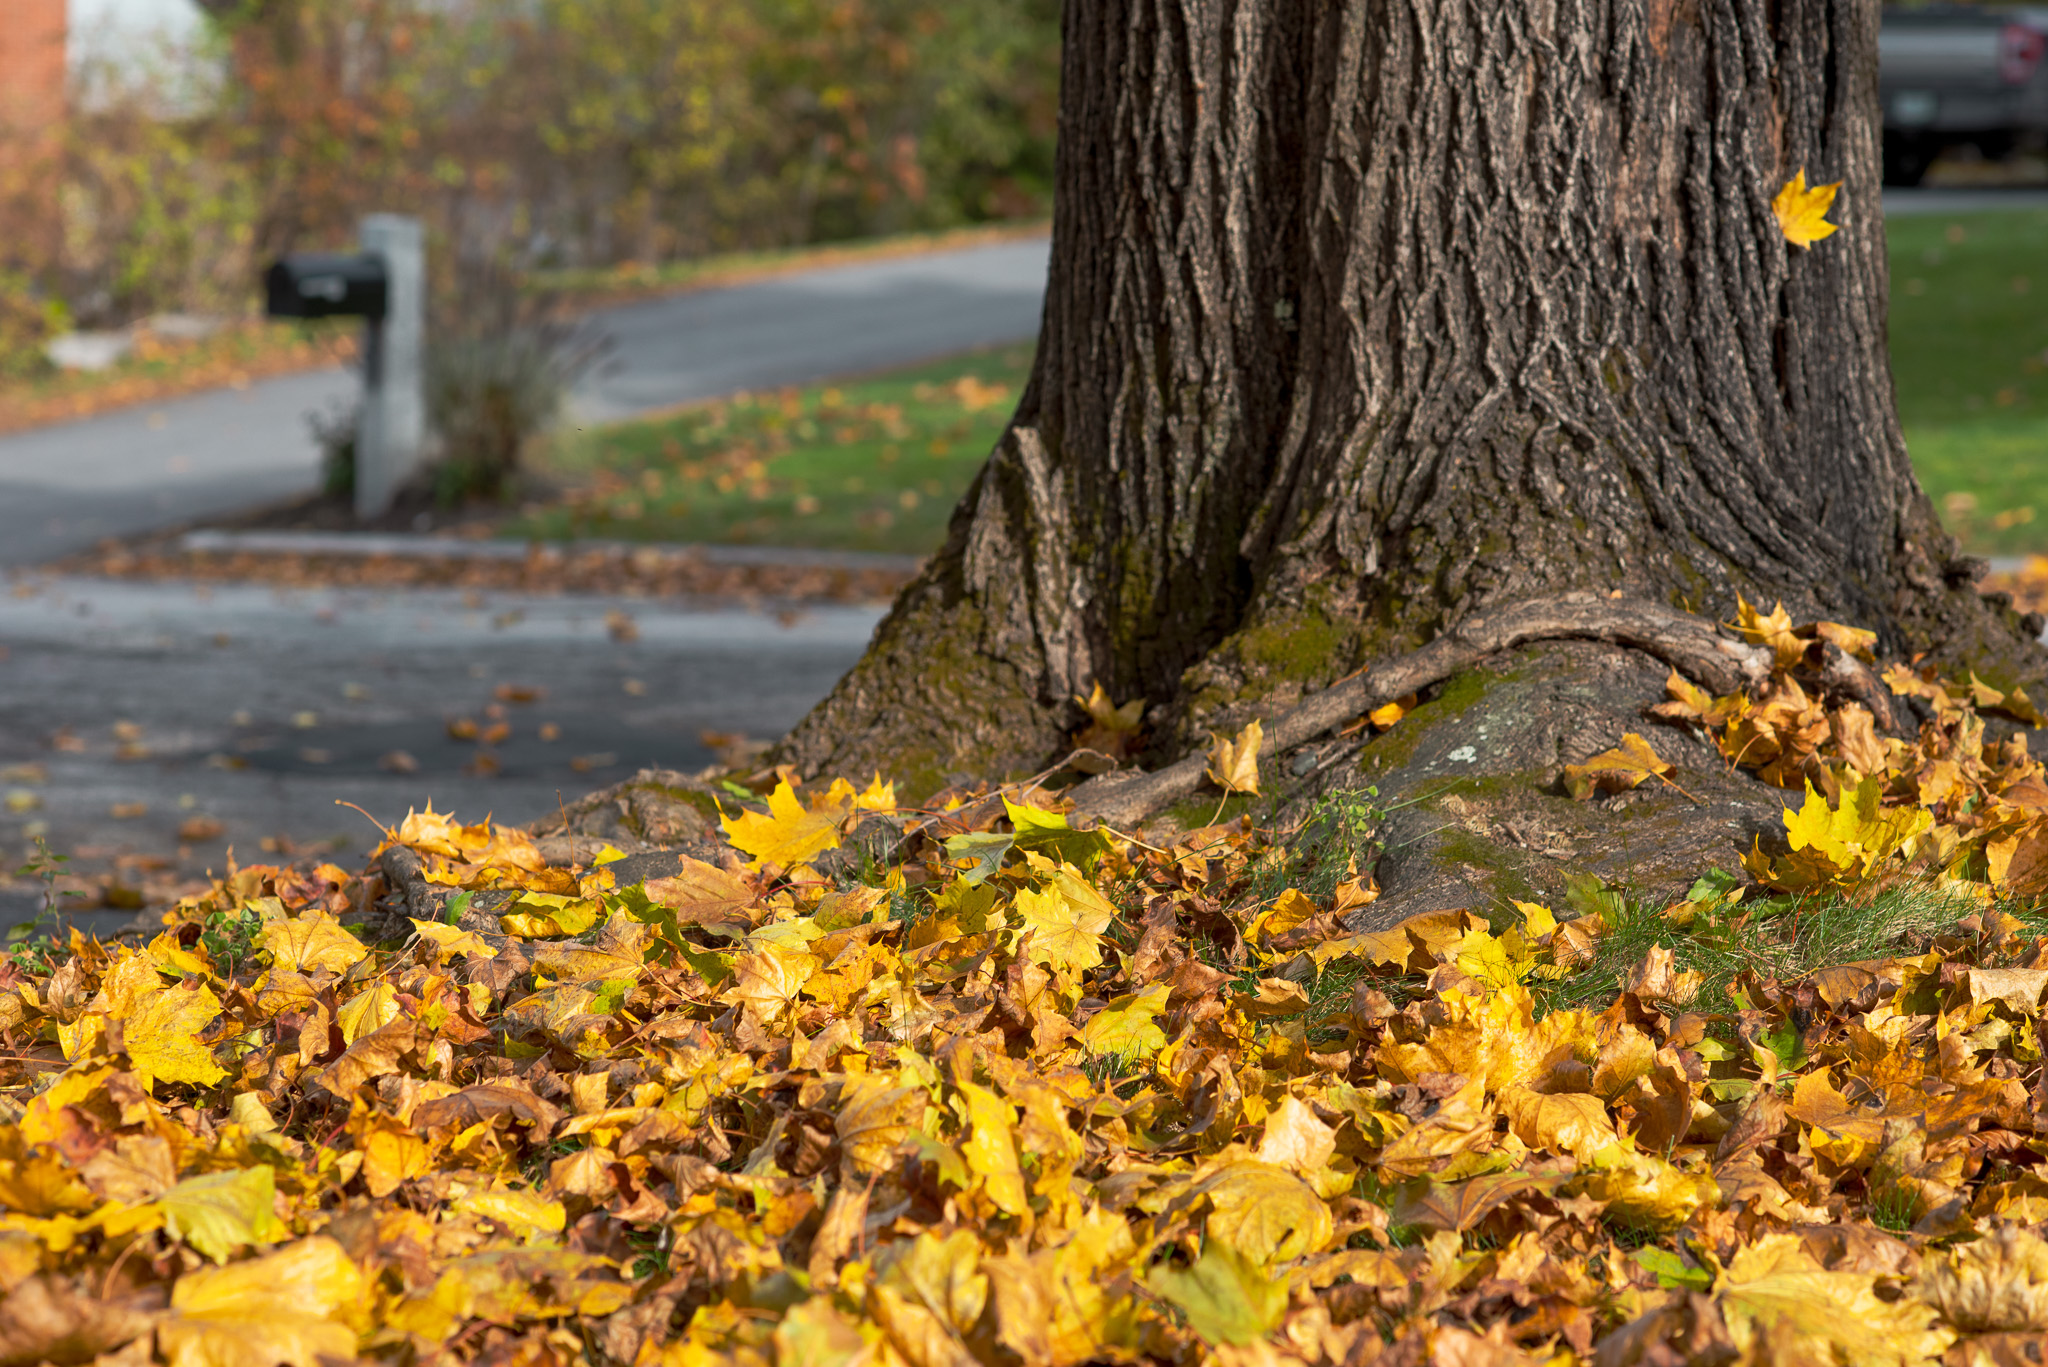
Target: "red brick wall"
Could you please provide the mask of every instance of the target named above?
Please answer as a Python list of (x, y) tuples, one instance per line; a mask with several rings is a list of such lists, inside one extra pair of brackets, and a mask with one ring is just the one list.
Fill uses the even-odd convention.
[(32, 133), (47, 129), (63, 114), (66, 67), (67, 0), (0, 0), (7, 16), (0, 23), (0, 119), (15, 137), (25, 130)]
[(53, 161), (62, 145), (58, 130), (66, 108), (66, 45), (68, 0), (0, 0), (0, 93), (0, 240), (0, 265), (26, 265), (32, 268), (51, 260), (59, 238), (58, 200), (54, 190)]

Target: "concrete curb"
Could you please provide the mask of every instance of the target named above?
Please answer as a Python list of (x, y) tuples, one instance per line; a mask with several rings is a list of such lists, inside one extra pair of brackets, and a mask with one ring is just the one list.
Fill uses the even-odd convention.
[(186, 552), (516, 562), (533, 555), (582, 558), (593, 554), (616, 559), (653, 556), (665, 561), (688, 559), (709, 565), (915, 573), (924, 563), (923, 556), (781, 547), (578, 540), (563, 542), (515, 542), (499, 540), (469, 540), (397, 533), (294, 531), (235, 531), (200, 529), (181, 535), (178, 548)]

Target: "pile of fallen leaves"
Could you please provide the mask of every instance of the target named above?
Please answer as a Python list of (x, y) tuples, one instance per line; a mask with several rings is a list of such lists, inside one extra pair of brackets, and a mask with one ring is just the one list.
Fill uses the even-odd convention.
[[(1843, 669), (1844, 661), (1871, 662), (1872, 633), (1823, 622), (1795, 628), (1781, 605), (1767, 616), (1743, 603), (1735, 626), (1748, 640), (1773, 648), (1773, 673), (1757, 691), (1714, 698), (1674, 671), (1667, 682), (1669, 700), (1651, 710), (1661, 720), (1704, 728), (1725, 758), (1773, 784), (1805, 791), (1804, 806), (1785, 818), (1789, 852), (1777, 858), (1755, 850), (1744, 866), (1764, 886), (1794, 893), (1830, 889), (1868, 893), (1890, 882), (1926, 880), (1988, 906), (1994, 896), (2037, 898), (2048, 893), (2048, 771), (2030, 751), (2026, 731), (1990, 740), (1986, 719), (1999, 717), (2031, 728), (2048, 724), (2022, 688), (1998, 689), (1971, 675), (1962, 683), (1939, 679), (1933, 667), (1890, 666), (1862, 700), (1842, 696), (1844, 679), (1876, 680), (1875, 671)], [(1584, 767), (1585, 782), (1635, 783), (1671, 772), (1638, 736), (1629, 736), (1622, 747)]]
[[(1890, 685), (1926, 713), (1916, 740), (1873, 737), (1838, 704), (1815, 720), (1789, 698), (1821, 632), (1790, 629), (1780, 677), (1745, 705), (1673, 691), (1745, 763), (1775, 744), (1829, 816), (1825, 840), (1790, 815), (1791, 853), (1756, 876), (1859, 890), (1903, 870), (1946, 881), (1965, 916), (1951, 934), (1793, 981), (1744, 975), (1713, 1013), (1661, 945), (1630, 967), (1603, 1010), (1538, 1008), (1613, 927), (1528, 902), (1493, 920), (1454, 910), (1356, 932), (1375, 885), (1343, 848), (1272, 839), (1243, 822), (1191, 832), (1167, 847), (1071, 823), (1037, 790), (955, 794), (906, 812), (886, 784), (778, 785), (725, 817), (731, 854), (621, 883), (617, 852), (554, 868), (520, 832), (417, 812), (391, 834), (433, 892), (373, 944), (400, 890), (335, 866), (243, 868), (175, 909), (152, 941), (17, 958), (0, 972), (0, 1362), (316, 1367), (331, 1361), (526, 1364), (1639, 1363), (2038, 1362), (2048, 1309), (2048, 1081), (2041, 1040), (2048, 943), (1995, 897), (2034, 838), (2016, 791), (2039, 774), (2014, 743), (1983, 743), (1980, 699), (1905, 670)], [(850, 858), (883, 827), (892, 856)]]
[(792, 602), (887, 603), (911, 576), (910, 570), (894, 568), (720, 563), (688, 549), (649, 546), (564, 548), (535, 542), (521, 558), (492, 559), (414, 554), (403, 556), (188, 550), (170, 540), (132, 546), (111, 542), (48, 567), (55, 572), (141, 580), (175, 579), (200, 583), (259, 583), (283, 587), (406, 588), (437, 587), (546, 595), (589, 593), (642, 597), (709, 597)]

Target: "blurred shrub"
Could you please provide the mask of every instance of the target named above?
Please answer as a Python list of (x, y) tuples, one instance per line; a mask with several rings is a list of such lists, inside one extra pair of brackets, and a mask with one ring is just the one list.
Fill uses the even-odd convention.
[(439, 449), (431, 473), (435, 501), (444, 507), (468, 501), (500, 499), (513, 490), (525, 451), (554, 422), (577, 379), (604, 360), (607, 345), (596, 333), (558, 317), (557, 300), (530, 287), (523, 264), (488, 255), (459, 255), (436, 277), (442, 282), (430, 302), (425, 382), (427, 418)]
[(31, 279), (21, 272), (0, 269), (0, 378), (25, 378), (47, 372), (52, 367), (44, 349), (49, 339), (65, 329), (68, 320), (61, 302), (43, 295)]
[(360, 414), (359, 401), (350, 400), (336, 403), (324, 413), (316, 411), (307, 413), (306, 420), (314, 441), (321, 453), (322, 490), (328, 497), (351, 500), (355, 491), (357, 445)]
[(54, 274), (81, 326), (113, 326), (158, 312), (237, 314), (248, 311), (254, 295), (253, 248), (260, 205), (257, 170), (217, 144), (202, 127), (151, 117), (147, 110), (126, 106), (96, 111), (73, 121), (61, 188), (62, 254)]
[(191, 60), (96, 81), (65, 133), (60, 179), (61, 241), (18, 265), (74, 303), (83, 322), (112, 325), (155, 311), (232, 312), (253, 308), (259, 264), (283, 250), (347, 245), (363, 211), (419, 213), (438, 243), (560, 266), (605, 266), (1041, 214), (1049, 204), (1056, 107), (1058, 0), (528, 0), (515, 4), (451, 4), (444, 0), (201, 0), (212, 19), (208, 50)]

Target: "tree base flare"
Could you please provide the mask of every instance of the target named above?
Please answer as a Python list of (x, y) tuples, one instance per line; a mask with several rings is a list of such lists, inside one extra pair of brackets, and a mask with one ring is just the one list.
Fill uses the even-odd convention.
[[(1379, 899), (1350, 918), (1354, 930), (1382, 929), (1418, 913), (1449, 908), (1504, 912), (1514, 900), (1563, 906), (1573, 883), (1587, 879), (1628, 888), (1649, 901), (1677, 899), (1707, 869), (1735, 870), (1751, 847), (1783, 848), (1783, 810), (1800, 796), (1733, 769), (1695, 729), (1659, 724), (1643, 715), (1663, 694), (1669, 666), (1641, 651), (1565, 640), (1494, 654), (1454, 675), (1391, 729), (1368, 738), (1328, 739), (1302, 748), (1279, 772), (1305, 768), (1307, 776), (1275, 794), (1281, 830), (1300, 825), (1336, 795), (1376, 788)], [(1563, 769), (1612, 748), (1629, 731), (1644, 735), (1659, 757), (1677, 766), (1671, 782), (1649, 781), (1630, 791), (1577, 802), (1561, 786)]]

